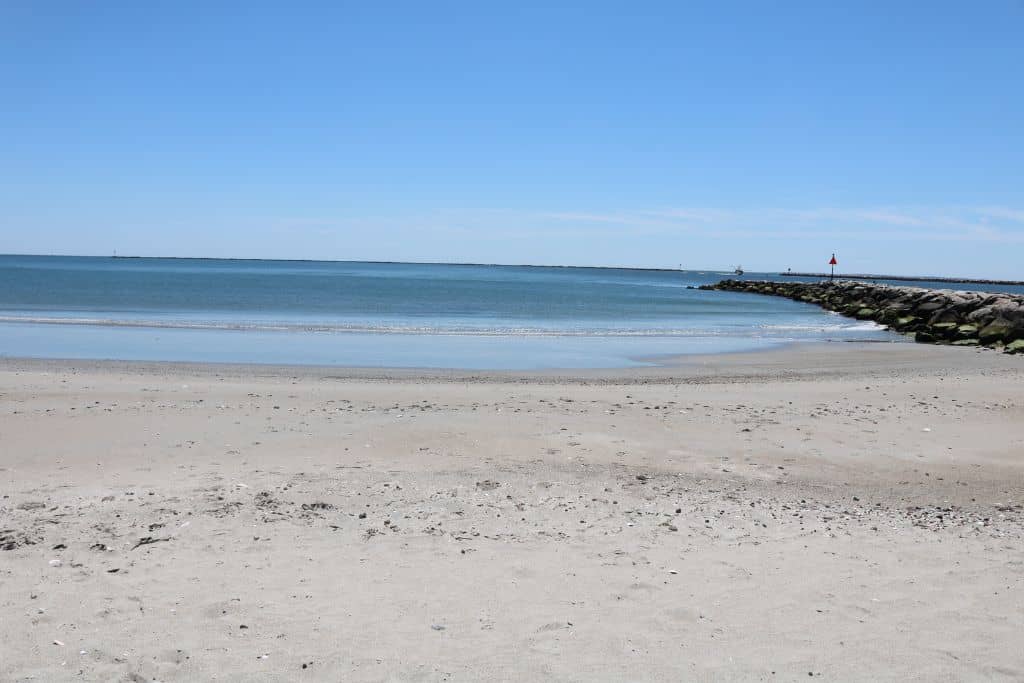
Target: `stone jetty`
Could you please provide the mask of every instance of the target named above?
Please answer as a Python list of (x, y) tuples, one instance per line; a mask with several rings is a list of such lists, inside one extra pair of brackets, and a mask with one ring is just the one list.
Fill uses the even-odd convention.
[(924, 288), (869, 284), (855, 281), (826, 281), (813, 283), (733, 280), (729, 279), (713, 285), (704, 285), (699, 289), (729, 291), (778, 296), (813, 304), (857, 319), (874, 321), (900, 333), (912, 334), (917, 342), (998, 348), (1008, 353), (1024, 353), (1024, 296), (1014, 294), (928, 289)]

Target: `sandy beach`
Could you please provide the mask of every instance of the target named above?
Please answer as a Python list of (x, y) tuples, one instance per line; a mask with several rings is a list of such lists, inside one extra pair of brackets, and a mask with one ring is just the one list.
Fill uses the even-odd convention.
[(829, 344), (747, 354), (679, 358), (672, 366), (654, 369), (526, 374), (31, 360), (0, 360), (0, 681), (582, 680), (1023, 680), (1024, 661), (1024, 360), (985, 350), (906, 344)]

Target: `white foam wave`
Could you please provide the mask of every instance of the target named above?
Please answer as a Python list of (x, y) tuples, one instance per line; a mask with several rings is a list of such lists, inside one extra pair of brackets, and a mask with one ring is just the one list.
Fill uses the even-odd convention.
[(382, 334), (445, 336), (526, 337), (775, 337), (812, 336), (883, 330), (884, 328), (872, 322), (857, 321), (851, 324), (790, 324), (746, 326), (651, 327), (570, 327), (566, 328), (499, 326), (480, 326), (449, 324), (413, 325), (384, 322), (333, 322), (329, 323), (284, 321), (141, 319), (94, 317), (0, 315), (0, 323), (181, 330)]
[(887, 329), (884, 326), (872, 321), (854, 321), (849, 323), (834, 323), (826, 325), (764, 325), (762, 329), (777, 331), (781, 332), (786, 331), (799, 332), (797, 331), (812, 332), (826, 332), (847, 331), (851, 332), (862, 331), (878, 331)]

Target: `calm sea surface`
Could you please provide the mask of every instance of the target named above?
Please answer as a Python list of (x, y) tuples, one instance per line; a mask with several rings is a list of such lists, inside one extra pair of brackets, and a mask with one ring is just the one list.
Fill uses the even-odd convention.
[[(729, 277), (731, 273), (715, 272), (499, 266), (70, 257), (0, 256), (0, 356), (240, 362), (358, 366), (521, 369), (635, 366), (656, 363), (659, 356), (688, 353), (719, 353), (762, 348), (794, 341), (901, 339), (871, 324), (846, 319), (813, 306), (778, 298), (687, 289)], [(750, 272), (749, 278), (771, 277)]]

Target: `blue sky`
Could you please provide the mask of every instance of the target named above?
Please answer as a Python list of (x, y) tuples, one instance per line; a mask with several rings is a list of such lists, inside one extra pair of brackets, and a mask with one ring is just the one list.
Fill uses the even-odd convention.
[(56, 3), (0, 2), (0, 252), (167, 255), (576, 264), (721, 268), (741, 263), (750, 270), (821, 269), (834, 250), (845, 270), (1024, 278), (1024, 1), (963, 2), (453, 3)]

